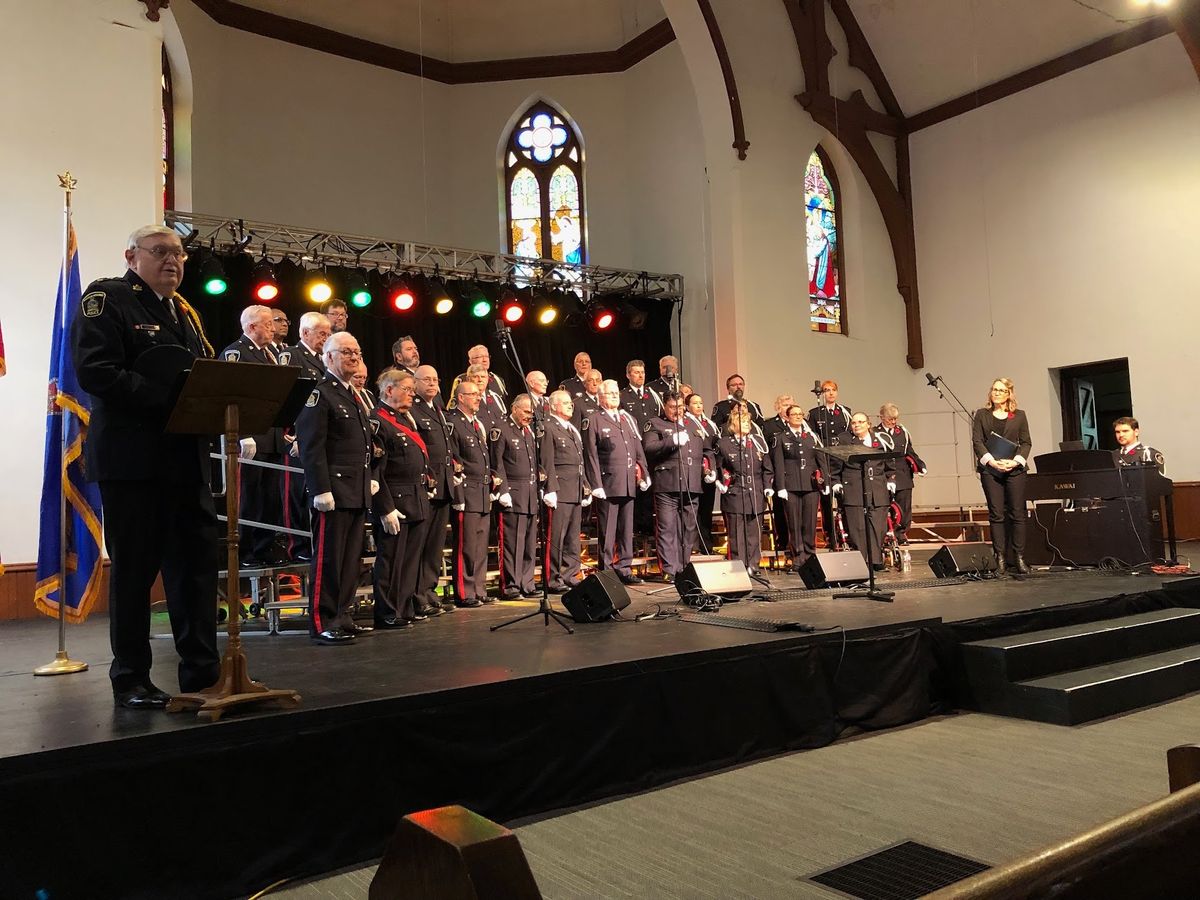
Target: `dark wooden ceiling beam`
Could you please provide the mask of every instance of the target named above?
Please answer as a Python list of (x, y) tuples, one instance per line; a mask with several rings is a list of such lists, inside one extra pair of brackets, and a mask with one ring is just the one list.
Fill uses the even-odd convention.
[(908, 117), (907, 129), (910, 134), (1010, 96), (1078, 69), (1171, 33), (1172, 27), (1166, 16), (1154, 18), (1033, 67)]
[(904, 116), (901, 106), (882, 68), (856, 18), (847, 0), (830, 0), (831, 7), (847, 39), (850, 65), (865, 73), (869, 79), (887, 113), (893, 118), (902, 120)]
[(1169, 15), (1169, 19), (1176, 33), (1183, 44), (1197, 74), (1200, 78), (1200, 3), (1195, 0), (1182, 0), (1179, 4)]
[(259, 10), (228, 0), (194, 0), (196, 6), (219, 24), (317, 51), (448, 84), (460, 84), (621, 72), (626, 70), (675, 40), (674, 32), (668, 20), (661, 21), (614, 50), (565, 55), (454, 63), (353, 36), (290, 18)]
[(717, 20), (709, 0), (697, 0), (697, 5), (703, 17), (719, 63), (723, 78), (730, 110), (734, 139), (732, 146), (737, 153), (739, 160), (745, 160), (749, 145), (746, 135), (738, 91), (731, 61)]

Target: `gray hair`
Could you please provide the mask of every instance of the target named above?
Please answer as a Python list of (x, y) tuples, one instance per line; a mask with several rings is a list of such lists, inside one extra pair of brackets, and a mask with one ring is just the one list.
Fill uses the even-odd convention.
[(883, 416), (899, 418), (899, 410), (895, 403), (891, 402), (886, 402), (880, 407), (879, 414)]
[(303, 314), (299, 320), (299, 330), (301, 335), (311, 331), (323, 324), (330, 325), (328, 317), (321, 313), (316, 311), (310, 311)]
[(269, 317), (273, 315), (271, 309), (263, 305), (249, 305), (244, 308), (240, 316), (240, 324), (244, 332), (253, 322), (256, 317), (262, 313), (266, 313)]
[(514, 397), (510, 405), (510, 409), (515, 407), (519, 404), (528, 405), (532, 409), (532, 397), (527, 393), (522, 393)]
[(161, 236), (165, 235), (179, 237), (178, 233), (169, 227), (161, 225), (146, 225), (137, 229), (131, 233), (128, 239), (127, 246), (127, 250), (133, 250), (139, 246), (139, 242), (146, 237), (155, 236)]
[(341, 349), (341, 345), (349, 343), (349, 341), (357, 341), (351, 333), (345, 331), (332, 334), (326, 341), (323, 347), (322, 355), (325, 359), (332, 353)]
[(603, 380), (599, 388), (599, 392), (613, 391), (620, 392), (620, 384), (615, 380), (611, 379)]
[(564, 402), (572, 401), (571, 394), (567, 391), (559, 389), (553, 392), (549, 397), (549, 401), (552, 411), (559, 415)]
[(413, 375), (404, 370), (396, 368), (385, 369), (378, 377), (377, 382), (377, 387), (380, 394), (382, 394), (387, 386), (393, 383), (397, 383), (405, 380), (414, 381)]

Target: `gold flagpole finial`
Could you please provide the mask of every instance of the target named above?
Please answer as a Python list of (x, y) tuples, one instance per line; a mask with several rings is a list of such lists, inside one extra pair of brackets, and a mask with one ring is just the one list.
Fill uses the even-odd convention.
[(60, 188), (70, 194), (76, 187), (78, 183), (69, 170), (57, 176), (59, 181)]

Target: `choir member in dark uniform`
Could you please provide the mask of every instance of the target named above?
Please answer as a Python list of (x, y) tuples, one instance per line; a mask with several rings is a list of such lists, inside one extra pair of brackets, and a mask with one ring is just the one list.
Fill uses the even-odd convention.
[(92, 282), (84, 293), (70, 333), (71, 352), (80, 387), (92, 396), (93, 406), (85, 449), (87, 477), (100, 485), (104, 534), (109, 560), (109, 629), (113, 658), (109, 675), (116, 705), (133, 709), (164, 709), (170, 697), (151, 682), (150, 592), (161, 570), (179, 664), (178, 675), (182, 692), (200, 691), (216, 683), (220, 669), (216, 635), (217, 557), (218, 527), (209, 480), (209, 441), (206, 437), (165, 433), (171, 385), (150, 380), (135, 364), (145, 351), (170, 344), (184, 349), (183, 357), (210, 358), (214, 355), (197, 314), (176, 292), (183, 277), (186, 256), (177, 233), (166, 227), (150, 225), (135, 230), (127, 242), (125, 276)]
[(428, 452), (410, 412), (415, 394), (414, 378), (400, 368), (385, 370), (378, 380), (380, 403), (373, 417), (379, 425), (374, 436), (384, 452), (375, 462), (375, 480), (380, 484), (372, 505), (376, 555), (373, 571), (375, 628), (399, 630), (427, 617), (417, 609), (416, 599), (421, 551), (422, 523), (430, 512), (427, 492)]
[[(776, 397), (774, 403), (775, 415), (765, 420), (761, 430), (768, 446), (773, 448), (776, 436), (788, 428), (785, 413), (788, 407), (794, 405), (794, 397), (789, 394), (781, 394)], [(772, 523), (774, 534), (774, 545), (777, 551), (781, 551), (789, 546), (788, 526), (783, 504), (779, 504), (777, 514), (772, 515)]]
[[(664, 398), (664, 417), (653, 419), (644, 426), (643, 447), (651, 467), (656, 519), (656, 546), (664, 581), (670, 582), (688, 565), (697, 535), (696, 513), (703, 483), (706, 458), (711, 468), (711, 452), (705, 448), (684, 420), (682, 404), (678, 396), (671, 394)], [(715, 469), (708, 477), (715, 481)]]
[[(721, 427), (705, 414), (704, 400), (701, 395), (693, 393), (686, 399), (684, 419), (703, 446), (715, 457), (716, 444), (721, 435)], [(716, 484), (705, 479), (697, 513), (697, 531), (701, 550), (705, 553), (711, 553), (713, 546), (712, 524), (716, 500)]]
[(584, 382), (592, 367), (590, 355), (586, 351), (581, 351), (575, 355), (573, 362), (575, 374), (560, 383), (558, 389), (568, 391), (573, 401), (584, 394), (586, 389)]
[(1165, 461), (1161, 452), (1140, 442), (1140, 428), (1137, 419), (1132, 417), (1121, 417), (1114, 421), (1114, 430), (1118, 448), (1113, 452), (1118, 466), (1143, 465), (1156, 465), (1161, 473), (1164, 468)]
[(787, 517), (793, 572), (799, 572), (804, 563), (816, 552), (816, 521), (819, 497), (825, 488), (818, 451), (820, 444), (805, 423), (803, 409), (793, 403), (785, 411), (787, 426), (784, 431), (777, 434), (772, 449), (776, 515)]
[[(278, 471), (254, 465), (239, 465), (240, 488), (239, 517), (243, 520), (275, 524), (283, 523), (282, 480)], [(222, 351), (221, 358), (229, 362), (276, 365), (279, 361), (272, 345), (274, 335), (271, 309), (260, 304), (244, 308), (239, 318), (244, 334)], [(275, 531), (245, 524), (241, 529), (240, 564), (241, 568), (255, 568), (274, 564)], [(282, 429), (271, 428), (265, 433), (241, 438), (241, 459), (277, 464), (282, 463), (283, 442)]]
[(644, 424), (652, 418), (660, 416), (662, 411), (661, 394), (645, 385), (645, 365), (642, 360), (636, 359), (628, 362), (626, 368), (628, 386), (620, 391), (621, 407), (629, 412), (637, 422), (639, 435)]
[(421, 364), (419, 351), (414, 338), (410, 335), (406, 335), (399, 338), (393, 343), (392, 348), (394, 367), (415, 376), (416, 370)]
[(634, 513), (634, 503), (639, 487), (644, 491), (649, 487), (648, 464), (642, 446), (636, 420), (628, 411), (619, 408), (621, 392), (616, 381), (608, 380), (601, 383), (600, 394), (601, 410), (590, 416), (587, 429), (583, 432), (585, 449), (585, 475), (597, 511), (600, 564), (601, 570), (614, 569), (624, 584), (638, 584), (643, 580), (632, 573)]
[(581, 433), (584, 429), (584, 422), (594, 413), (600, 410), (599, 392), (603, 377), (601, 371), (592, 368), (587, 374), (584, 380), (584, 391), (581, 395), (573, 397), (574, 410), (572, 422)]
[(495, 600), (488, 597), (486, 589), (488, 538), (491, 505), (490, 492), (490, 465), (487, 432), (477, 415), (482, 396), (475, 380), (468, 377), (460, 381), (455, 395), (456, 407), (445, 414), (453, 430), (452, 438), (455, 451), (455, 480), (452, 509), (453, 580), (456, 606), (475, 607)]
[(480, 402), (477, 416), (484, 425), (485, 431), (489, 432), (507, 418), (508, 412), (505, 401), (499, 394), (487, 387), (489, 374), (486, 368), (476, 365), (471, 365), (463, 378), (473, 381), (480, 390)]
[(733, 413), (727, 423), (727, 434), (718, 439), (715, 449), (718, 472), (717, 489), (722, 494), (721, 507), (729, 539), (729, 558), (741, 560), (752, 574), (757, 571), (761, 556), (761, 519), (766, 510), (766, 502), (774, 493), (773, 459), (764, 436), (755, 433), (750, 413), (738, 410)]
[(681, 388), (678, 359), (672, 355), (666, 355), (659, 359), (659, 376), (647, 385), (658, 394), (661, 400), (667, 393), (679, 393)]
[[(847, 406), (838, 403), (838, 385), (835, 381), (827, 380), (821, 384), (822, 399), (820, 403), (808, 412), (808, 423), (824, 446), (835, 446), (841, 436), (849, 433), (851, 412)], [(832, 505), (832, 494), (823, 494), (820, 500), (821, 516), (828, 547), (837, 549), (839, 537), (835, 526)]]
[(578, 582), (580, 570), (580, 532), (581, 510), (591, 504), (590, 491), (587, 487), (584, 474), (584, 448), (581, 434), (571, 421), (574, 410), (572, 397), (566, 390), (557, 390), (550, 396), (551, 412), (541, 446), (541, 467), (545, 476), (543, 501), (548, 509), (546, 531), (549, 565), (546, 577), (549, 593), (562, 594)]
[(439, 615), (438, 611), (453, 612), (456, 608), (452, 599), (439, 597), (437, 590), (446, 540), (446, 529), (450, 519), (454, 477), (454, 445), (451, 428), (442, 409), (438, 374), (434, 366), (422, 365), (417, 368), (415, 380), (416, 395), (411, 412), (429, 455), (429, 465), (432, 478), (429, 497), (430, 511), (420, 530), (421, 556), (415, 609), (428, 616)]
[[(1018, 408), (1012, 380), (999, 377), (991, 386), (987, 406), (976, 411), (973, 424), (973, 447), (988, 508), (991, 536), (998, 574), (1005, 574), (1011, 564), (1022, 576), (1030, 571), (1023, 557), (1026, 517), (1025, 490), (1026, 464), (1032, 445), (1026, 413)], [(996, 458), (987, 446), (993, 434), (1006, 439), (1015, 447), (1010, 456)]]
[(528, 373), (526, 377), (527, 392), (531, 401), (534, 420), (534, 428), (539, 434), (543, 431), (546, 418), (549, 414), (548, 379), (544, 372), (536, 369)]
[[(493, 392), (503, 401), (507, 400), (507, 389), (502, 377), (490, 371), (490, 353), (486, 345), (478, 344), (468, 349), (468, 370), (473, 366), (480, 366), (488, 375), (486, 390)], [(451, 387), (449, 407), (453, 408), (459, 383), (466, 377), (467, 371), (455, 378)]]
[(348, 308), (345, 302), (337, 297), (329, 301), (322, 307), (321, 312), (330, 320), (332, 332), (336, 334), (348, 330)]
[(726, 381), (728, 396), (714, 405), (711, 418), (719, 427), (723, 428), (733, 408), (739, 404), (745, 404), (749, 411), (754, 422), (760, 429), (765, 421), (761, 408), (758, 404), (744, 398), (745, 380), (740, 374), (729, 375)]
[[(840, 504), (844, 512), (852, 546), (863, 554), (865, 560), (877, 570), (883, 570), (882, 545), (891, 495), (895, 490), (895, 459), (861, 461), (852, 457), (844, 462), (835, 457), (830, 457), (830, 465), (835, 482), (833, 490), (840, 495)], [(851, 415), (850, 424), (854, 442), (875, 451), (887, 451), (887, 447), (871, 429), (869, 419), (864, 412)], [(864, 478), (866, 483), (866, 496), (864, 501)]]
[[(325, 366), (321, 355), (325, 342), (332, 332), (328, 318), (319, 312), (311, 311), (300, 316), (298, 343), (284, 349), (279, 358), (282, 365), (295, 365), (301, 367), (301, 377), (320, 382), (325, 376)], [(283, 436), (287, 451), (282, 457), (288, 468), (283, 474), (283, 523), (286, 528), (306, 529), (310, 527), (307, 494), (293, 428)], [(294, 561), (309, 561), (311, 557), (311, 537), (288, 534), (287, 539), (288, 556)]]
[(506, 601), (538, 596), (535, 585), (537, 550), (536, 516), (538, 501), (538, 462), (536, 443), (532, 427), (533, 420), (532, 401), (528, 394), (519, 394), (513, 401), (509, 415), (490, 433), (490, 447), (493, 488), (499, 507), (500, 598)]
[(900, 521), (894, 530), (897, 544), (908, 544), (906, 532), (911, 525), (912, 517), (912, 498), (915, 476), (926, 474), (927, 468), (915, 449), (908, 429), (899, 422), (899, 409), (894, 403), (884, 403), (880, 409), (880, 425), (878, 430), (887, 435), (892, 442), (895, 450), (904, 455), (896, 464), (896, 488), (895, 501), (900, 511)]
[(365, 521), (374, 488), (378, 487), (371, 477), (372, 433), (370, 422), (349, 381), (363, 365), (358, 341), (347, 332), (337, 332), (327, 340), (322, 351), (328, 373), (306, 402), (296, 419), (296, 434), (307, 485), (314, 509), (311, 519), (313, 549), (311, 582), (311, 631), (314, 642), (329, 644), (351, 643), (362, 628), (352, 621), (351, 610), (361, 566)]

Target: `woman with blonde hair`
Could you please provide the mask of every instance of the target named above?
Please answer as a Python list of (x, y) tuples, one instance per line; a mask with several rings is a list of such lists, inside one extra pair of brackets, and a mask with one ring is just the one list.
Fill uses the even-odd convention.
[(1002, 377), (992, 383), (986, 406), (976, 411), (973, 423), (973, 447), (988, 508), (991, 536), (998, 574), (1005, 574), (1012, 565), (1021, 576), (1029, 573), (1029, 568), (1023, 558), (1026, 517), (1025, 498), (1026, 463), (1032, 446), (1026, 414), (1018, 408), (1013, 381)]

